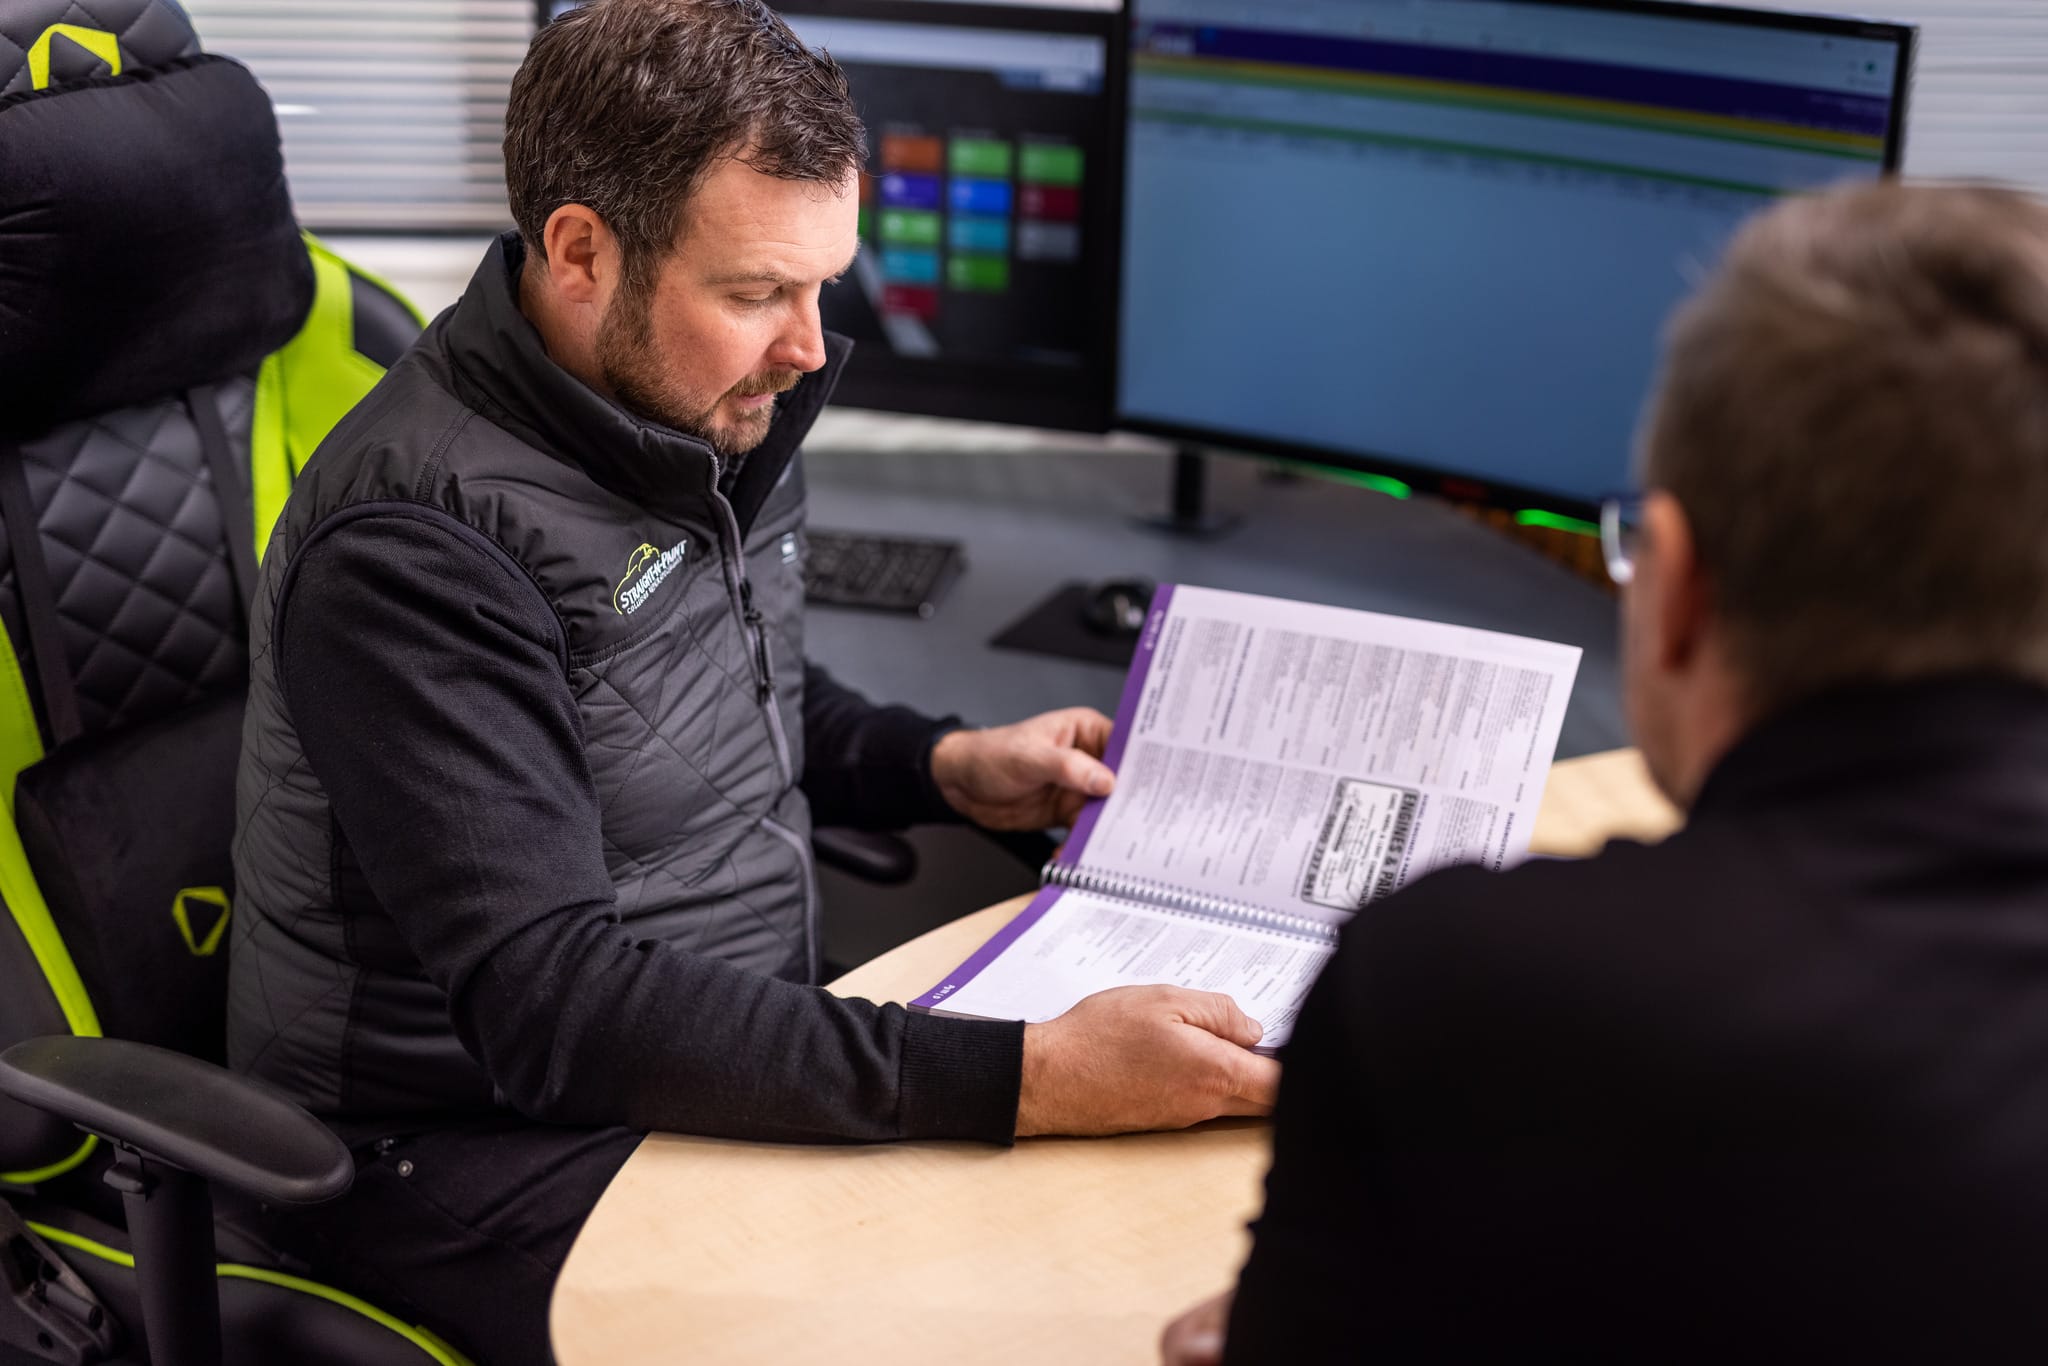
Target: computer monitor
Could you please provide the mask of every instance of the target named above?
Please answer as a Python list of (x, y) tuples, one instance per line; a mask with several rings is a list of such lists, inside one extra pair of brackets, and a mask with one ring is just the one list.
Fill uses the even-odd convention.
[(1884, 174), (1898, 165), (1914, 33), (1911, 27), (1699, 5), (1556, 0), (1132, 0), (1119, 412), (1121, 424), (1197, 443), (1336, 464), (1458, 497), (1582, 517), (1627, 482), (1632, 435), (1654, 372), (1661, 324), (1745, 217), (1788, 191)]
[(834, 398), (838, 404), (1081, 430), (1106, 430), (1113, 409), (1124, 19), (1113, 7), (1055, 8), (926, 0), (788, 0), (776, 8), (804, 42), (830, 52), (845, 70), (869, 135), (869, 162), (861, 186), (861, 253), (851, 273), (822, 297), (825, 324), (858, 343)]

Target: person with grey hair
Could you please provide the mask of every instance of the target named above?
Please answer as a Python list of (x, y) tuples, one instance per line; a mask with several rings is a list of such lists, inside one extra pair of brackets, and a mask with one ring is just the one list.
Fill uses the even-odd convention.
[(489, 1366), (546, 1361), (548, 1295), (578, 1228), (646, 1130), (813, 1143), (1168, 1128), (1269, 1107), (1277, 1065), (1249, 1051), (1259, 1029), (1225, 997), (1161, 986), (1099, 994), (1043, 1025), (923, 1016), (823, 992), (811, 821), (883, 829), (948, 818), (1013, 830), (1063, 824), (1113, 780), (1100, 760), (1110, 721), (1078, 707), (983, 731), (871, 704), (805, 660), (803, 649), (804, 482), (797, 447), (829, 395), (847, 345), (820, 328), (819, 291), (853, 261), (863, 132), (838, 66), (805, 48), (761, 0), (599, 0), (542, 28), (512, 84), (504, 140), (514, 231), (496, 242), (464, 295), (325, 440), (295, 485), (266, 555), (251, 636), (252, 677), (241, 769), (228, 1048), (233, 1066), (275, 1085), (330, 1122), (359, 1155), (354, 1189), (331, 1207), (272, 1222), (273, 1237), (329, 1277), (433, 1326)]
[(1632, 728), (1657, 784), (1689, 815), (1685, 829), (1655, 847), (1616, 842), (1592, 860), (1440, 872), (1372, 907), (1349, 925), (1287, 1048), (1265, 1207), (1236, 1290), (1183, 1315), (1164, 1336), (1168, 1363), (1428, 1361), (1999, 1363), (2037, 1360), (2048, 1337), (2048, 513), (2048, 206), (1992, 188), (1878, 185), (1790, 199), (1751, 221), (1674, 324), (1640, 442), (1641, 497), (1606, 509), (1609, 564), (1622, 589), (1624, 691)]

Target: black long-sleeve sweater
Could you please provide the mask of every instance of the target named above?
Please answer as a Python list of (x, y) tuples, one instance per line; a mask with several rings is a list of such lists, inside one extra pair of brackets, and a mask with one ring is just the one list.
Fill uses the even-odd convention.
[(1533, 861), (1503, 874), (1461, 868), (1434, 874), (1360, 914), (1313, 991), (1285, 1053), (1266, 1203), (1230, 1318), (1228, 1363), (1853, 1363), (2034, 1362), (2048, 1326), (2048, 760), (2048, 691), (2014, 680), (1961, 678), (1847, 689), (1803, 702), (1753, 729), (1715, 766), (1680, 833), (1653, 847), (1617, 842), (1589, 861)]
[[(538, 1119), (780, 1140), (862, 1140), (933, 1136), (1010, 1140), (1021, 1076), (1022, 1027), (919, 1016), (753, 973), (665, 942), (639, 939), (618, 920), (604, 861), (598, 800), (583, 749), (576, 708), (553, 645), (558, 633), (548, 603), (532, 585), (431, 518), (380, 516), (357, 519), (310, 544), (279, 617), (279, 664), (294, 723), (337, 823), (336, 895), (375, 898), (424, 970), (445, 992), (456, 1033), (511, 1106)], [(818, 822), (894, 826), (949, 815), (930, 778), (929, 752), (941, 727), (903, 707), (875, 707), (813, 666), (805, 679), (806, 790)], [(340, 1121), (350, 1138), (375, 1136), (375, 1116)]]

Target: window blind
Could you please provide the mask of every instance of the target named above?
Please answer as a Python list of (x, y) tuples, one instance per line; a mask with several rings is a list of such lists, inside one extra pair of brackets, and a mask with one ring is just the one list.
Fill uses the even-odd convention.
[(205, 48), (243, 61), (265, 87), (279, 111), (286, 167), (298, 218), (315, 231), (489, 231), (509, 226), (501, 151), (504, 109), (510, 83), (535, 29), (533, 0), (185, 0)]
[[(315, 230), (490, 231), (507, 226), (500, 147), (505, 94), (534, 28), (532, 0), (186, 0), (205, 45), (249, 64), (280, 107), (287, 166), (300, 219)], [(2048, 194), (2048, 1), (2029, 0), (1749, 0), (1786, 9), (1829, 9), (1921, 24), (1921, 45), (1908, 125), (1906, 171), (1911, 176), (1990, 176)]]

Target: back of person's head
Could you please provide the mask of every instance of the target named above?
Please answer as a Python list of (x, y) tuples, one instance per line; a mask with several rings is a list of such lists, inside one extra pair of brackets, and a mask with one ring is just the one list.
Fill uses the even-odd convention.
[(734, 158), (769, 176), (839, 185), (863, 163), (865, 135), (842, 72), (829, 56), (810, 51), (762, 0), (594, 0), (540, 29), (510, 88), (504, 144), (508, 196), (514, 220), (532, 257), (544, 260), (544, 229), (551, 214), (565, 204), (581, 204), (596, 212), (619, 240), (627, 275), (642, 283), (676, 240), (690, 194), (717, 165)]
[(1641, 471), (1646, 488), (1669, 491), (1685, 511), (1715, 613), (1751, 708), (1768, 709), (1839, 683), (1983, 671), (2048, 682), (2048, 207), (2011, 191), (1883, 184), (1790, 199), (1749, 222), (1717, 272), (1671, 323), (1661, 386), (1645, 421)]

